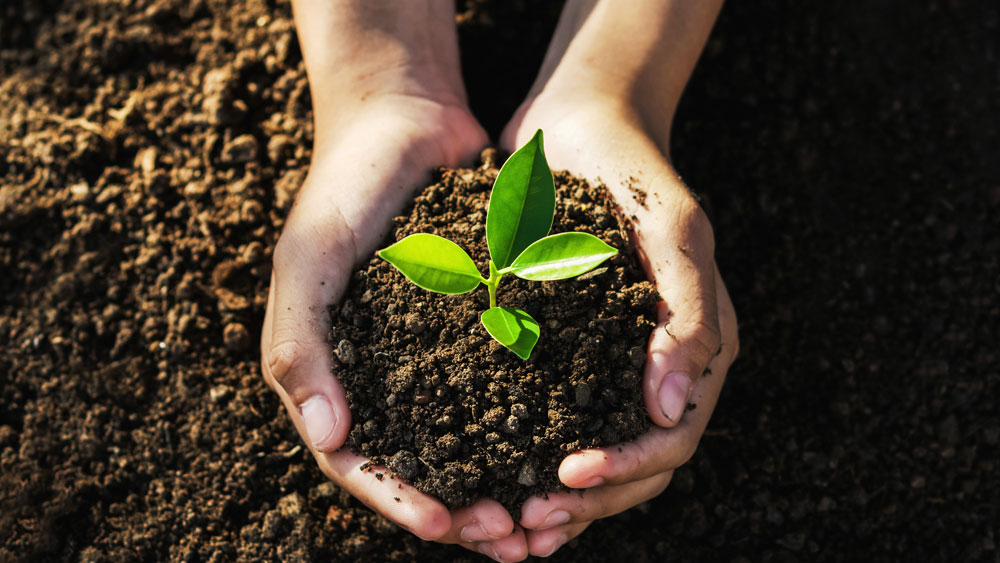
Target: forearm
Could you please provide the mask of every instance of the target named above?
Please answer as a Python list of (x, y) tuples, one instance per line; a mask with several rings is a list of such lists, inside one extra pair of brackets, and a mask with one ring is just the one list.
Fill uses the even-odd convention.
[(461, 80), (454, 17), (454, 3), (450, 0), (408, 0), (404, 2), (389, 0), (293, 0), (295, 22), (309, 78), (316, 122), (327, 122), (336, 115), (350, 114), (363, 104), (377, 100), (382, 95), (401, 95), (431, 98), (449, 104), (465, 104), (465, 95)]
[(620, 106), (623, 111), (633, 112), (661, 147), (666, 147), (672, 119), (684, 87), (690, 76), (722, 5), (722, 0), (568, 0), (538, 78), (532, 89), (533, 97), (544, 92), (572, 100), (582, 97), (595, 98)]

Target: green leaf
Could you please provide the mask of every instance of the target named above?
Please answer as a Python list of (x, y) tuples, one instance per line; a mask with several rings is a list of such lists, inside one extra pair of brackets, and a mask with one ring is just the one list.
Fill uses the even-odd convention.
[(492, 307), (481, 314), (481, 322), (492, 337), (523, 359), (527, 360), (539, 337), (540, 332), (538, 323), (525, 312), (517, 309), (506, 307)]
[(512, 273), (523, 279), (537, 281), (547, 281), (565, 279), (585, 273), (617, 253), (616, 249), (604, 243), (601, 239), (587, 233), (577, 232), (571, 232), (548, 236), (533, 243), (516, 258), (511, 266)]
[(487, 240), (491, 258), (499, 270), (508, 267), (518, 255), (533, 242), (547, 235), (552, 224), (555, 207), (555, 194), (553, 178), (544, 155), (542, 131), (538, 130), (532, 139), (509, 158), (499, 172), (490, 197), (486, 223)]
[(473, 260), (463, 249), (453, 242), (435, 235), (424, 233), (409, 236), (385, 249), (378, 251), (378, 255), (393, 265), (409, 280), (423, 289), (446, 294), (462, 294), (475, 289), (481, 282), (481, 277)]

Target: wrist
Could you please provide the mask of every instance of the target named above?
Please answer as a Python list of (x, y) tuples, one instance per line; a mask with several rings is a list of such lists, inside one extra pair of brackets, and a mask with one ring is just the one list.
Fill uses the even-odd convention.
[(621, 95), (617, 92), (604, 90), (597, 85), (592, 88), (585, 83), (564, 86), (559, 82), (553, 82), (545, 88), (524, 101), (501, 138), (503, 146), (518, 144), (513, 137), (528, 137), (538, 127), (556, 136), (571, 137), (578, 135), (599, 134), (616, 137), (626, 130), (632, 138), (645, 137), (657, 146), (660, 153), (665, 156), (669, 156), (669, 137), (674, 106), (668, 106), (654, 99), (644, 100), (636, 96)]
[(385, 0), (294, 0), (295, 20), (311, 90), (316, 124), (334, 122), (338, 117), (355, 114), (365, 106), (400, 97), (427, 99), (446, 105), (465, 107), (466, 99), (460, 73), (453, 2), (446, 0), (416, 0), (404, 2)]
[(721, 0), (690, 2), (679, 0), (631, 0), (626, 8), (621, 2), (610, 0), (568, 0), (538, 76), (529, 96), (556, 96), (567, 99), (580, 98), (588, 106), (612, 106), (621, 114), (629, 116), (663, 147), (666, 143), (672, 119), (684, 89), (721, 6)]

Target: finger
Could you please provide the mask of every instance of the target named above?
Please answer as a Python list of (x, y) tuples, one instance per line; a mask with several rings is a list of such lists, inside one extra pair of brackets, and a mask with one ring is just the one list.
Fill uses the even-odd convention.
[(514, 526), (513, 520), (507, 511), (500, 503), (491, 499), (480, 499), (470, 506), (454, 510), (451, 515), (452, 523), (449, 532), (438, 540), (445, 543), (473, 543), (494, 541), (508, 536), (513, 532)]
[(526, 530), (526, 534), (529, 554), (540, 557), (548, 557), (552, 555), (570, 540), (582, 533), (593, 521), (578, 522), (543, 530)]
[(737, 321), (729, 295), (716, 268), (720, 319), (723, 337), (721, 353), (709, 362), (707, 374), (700, 378), (692, 398), (697, 408), (686, 414), (678, 425), (671, 429), (654, 428), (634, 441), (613, 446), (580, 451), (567, 456), (560, 465), (558, 472), (561, 482), (572, 488), (588, 488), (605, 483), (618, 484), (650, 477), (660, 472), (676, 468), (685, 463), (692, 456), (712, 414), (728, 371), (738, 352)]
[(515, 526), (513, 533), (502, 539), (490, 542), (482, 542), (476, 545), (476, 549), (481, 553), (496, 561), (507, 563), (521, 561), (528, 557), (528, 549), (525, 530), (519, 526)]
[(549, 494), (548, 498), (533, 497), (524, 502), (520, 524), (528, 530), (545, 530), (572, 523), (586, 522), (616, 514), (660, 494), (670, 482), (673, 472), (666, 472), (644, 479), (621, 485), (606, 485), (581, 491), (571, 491)]
[[(664, 301), (658, 308), (658, 323), (650, 338), (644, 376), (644, 400), (652, 421), (662, 427), (671, 427), (678, 423), (693, 392), (694, 386), (709, 362), (719, 352), (720, 334), (714, 271), (714, 244), (710, 227), (701, 210), (695, 207), (679, 212), (673, 228), (681, 238), (668, 237), (664, 240), (677, 241), (664, 244), (662, 240), (639, 245), (646, 249), (645, 258)], [(673, 205), (686, 206), (696, 205), (680, 197)], [(648, 239), (651, 232), (646, 232), (641, 238)]]
[(331, 373), (330, 349), (324, 336), (330, 325), (325, 303), (331, 302), (333, 298), (310, 286), (324, 287), (318, 281), (281, 283), (295, 276), (288, 273), (279, 273), (277, 265), (272, 280), (262, 333), (262, 368), (266, 381), (279, 395), (300, 435), (313, 448), (320, 451), (332, 451), (341, 446), (345, 440), (350, 427), (350, 412), (341, 386)]
[(319, 466), (325, 475), (349, 492), (363, 503), (424, 540), (437, 540), (449, 532), (452, 522), (449, 510), (438, 500), (420, 492), (408, 483), (395, 476), (386, 468), (377, 466), (362, 471), (361, 467), (370, 460), (351, 452), (345, 448), (334, 453), (313, 452)]

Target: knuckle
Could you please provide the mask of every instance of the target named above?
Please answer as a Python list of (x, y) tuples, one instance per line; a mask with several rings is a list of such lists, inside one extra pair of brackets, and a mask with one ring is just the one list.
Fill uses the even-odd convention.
[(722, 341), (720, 329), (718, 324), (704, 319), (701, 319), (694, 325), (689, 333), (685, 343), (686, 350), (691, 360), (701, 366), (706, 366), (720, 351)]
[(284, 341), (273, 345), (268, 352), (265, 360), (267, 368), (276, 384), (286, 389), (293, 383), (294, 375), (305, 360), (307, 353), (304, 346), (296, 341)]
[(619, 476), (633, 475), (640, 470), (647, 455), (645, 451), (639, 444), (631, 443), (626, 443), (621, 446), (622, 450), (619, 455), (619, 462), (614, 470)]

